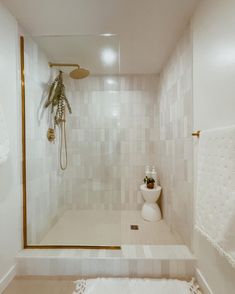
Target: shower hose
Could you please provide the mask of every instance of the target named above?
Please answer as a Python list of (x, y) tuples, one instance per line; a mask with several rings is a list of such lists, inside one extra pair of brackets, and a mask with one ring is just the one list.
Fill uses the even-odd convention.
[[(60, 156), (60, 167), (63, 171), (64, 170), (67, 168), (68, 159), (67, 161), (67, 144), (66, 131), (65, 118), (60, 124)], [(63, 156), (63, 147), (64, 149), (64, 159)]]

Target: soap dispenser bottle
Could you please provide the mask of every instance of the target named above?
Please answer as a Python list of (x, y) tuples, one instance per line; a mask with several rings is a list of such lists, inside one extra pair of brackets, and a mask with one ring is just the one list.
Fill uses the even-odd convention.
[(152, 167), (151, 176), (155, 181), (156, 187), (157, 185), (157, 173), (155, 167), (155, 166)]
[(152, 177), (152, 174), (150, 170), (150, 166), (146, 166), (145, 169), (145, 176), (149, 178)]

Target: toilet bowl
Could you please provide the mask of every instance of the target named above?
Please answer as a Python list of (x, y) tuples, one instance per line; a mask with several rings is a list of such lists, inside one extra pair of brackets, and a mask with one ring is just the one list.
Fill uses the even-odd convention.
[(144, 184), (140, 186), (140, 188), (143, 198), (145, 200), (145, 204), (144, 202), (141, 213), (142, 216), (145, 220), (154, 222), (155, 221), (159, 221), (161, 218), (161, 212), (159, 207), (157, 203), (156, 202), (158, 199), (161, 193), (161, 188), (162, 187), (158, 186), (153, 189), (148, 189), (146, 186), (146, 184)]

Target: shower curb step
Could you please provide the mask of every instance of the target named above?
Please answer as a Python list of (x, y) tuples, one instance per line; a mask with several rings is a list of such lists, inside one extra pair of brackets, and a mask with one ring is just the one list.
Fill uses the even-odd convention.
[(16, 258), (62, 258), (85, 259), (147, 259), (170, 260), (195, 260), (195, 258), (186, 245), (122, 245), (120, 250), (106, 250), (68, 249), (26, 249), (19, 252)]
[(23, 250), (16, 256), (17, 268), (17, 276), (35, 275), (44, 276), (63, 276), (94, 277), (148, 277), (157, 278), (161, 277), (180, 278), (189, 278), (193, 276), (194, 272), (194, 263), (195, 259), (186, 246), (182, 245), (151, 246), (145, 245), (123, 245), (121, 250), (63, 250), (59, 249), (49, 250), (29, 249)]
[(187, 246), (183, 245), (122, 245), (121, 247), (124, 258), (133, 259), (147, 259), (168, 260), (195, 260), (194, 256), (190, 251)]

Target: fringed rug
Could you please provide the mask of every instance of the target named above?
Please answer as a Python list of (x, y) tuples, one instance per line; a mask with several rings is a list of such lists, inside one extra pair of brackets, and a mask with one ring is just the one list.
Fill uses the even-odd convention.
[(199, 288), (196, 284), (194, 279), (190, 282), (183, 281), (170, 279), (140, 279), (118, 278), (96, 278), (98, 279), (79, 280), (75, 282), (76, 286), (76, 290), (72, 294), (201, 294)]

